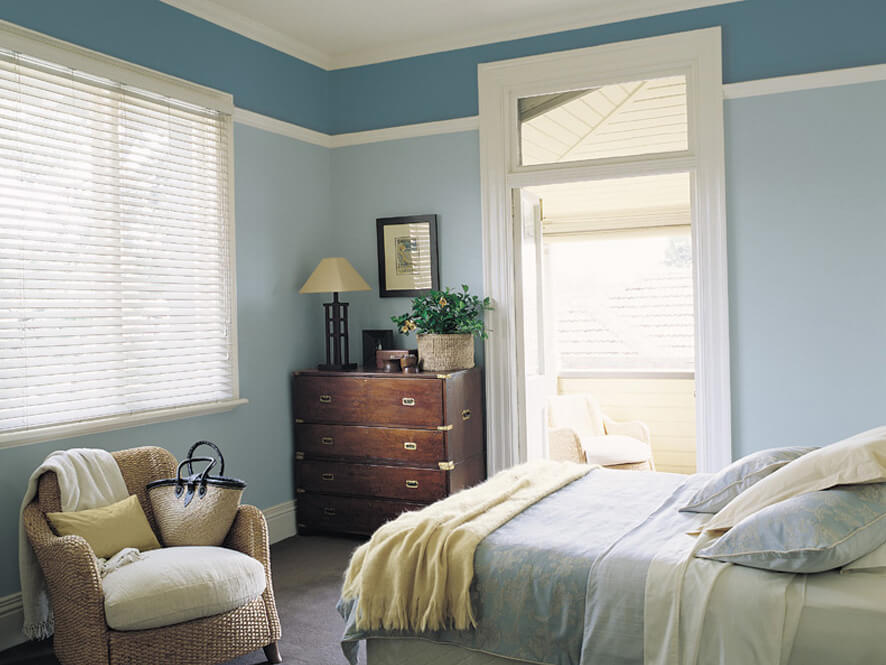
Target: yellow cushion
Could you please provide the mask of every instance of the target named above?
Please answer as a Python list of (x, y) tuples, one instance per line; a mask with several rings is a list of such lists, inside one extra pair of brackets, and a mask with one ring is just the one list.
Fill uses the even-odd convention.
[(127, 547), (133, 547), (143, 551), (159, 548), (160, 544), (152, 530), (136, 495), (131, 495), (126, 499), (104, 507), (74, 512), (54, 512), (45, 514), (58, 535), (80, 535), (89, 543), (97, 557), (107, 558)]

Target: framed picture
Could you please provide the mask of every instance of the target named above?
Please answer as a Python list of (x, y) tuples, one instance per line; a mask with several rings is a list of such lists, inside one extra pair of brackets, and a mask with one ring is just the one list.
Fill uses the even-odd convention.
[(380, 297), (412, 297), (424, 294), (439, 287), (438, 251), (437, 246), (437, 215), (420, 215), (377, 219), (377, 244)]
[(376, 350), (393, 349), (393, 331), (389, 329), (364, 329), (362, 332), (363, 356), (363, 368), (376, 368)]

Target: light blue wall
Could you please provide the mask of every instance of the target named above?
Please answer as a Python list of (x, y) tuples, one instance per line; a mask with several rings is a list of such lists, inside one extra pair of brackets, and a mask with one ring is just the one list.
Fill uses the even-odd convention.
[[(886, 131), (886, 82), (731, 100), (726, 104), (727, 182), (734, 457), (775, 445), (828, 442), (886, 421), (886, 344), (882, 335), (886, 327), (886, 220)], [(390, 314), (405, 311), (406, 299), (378, 299), (374, 221), (375, 217), (434, 212), (441, 214), (441, 280), (449, 286), (464, 280), (479, 291), (482, 285), (478, 134), (469, 133), (385, 142), (332, 151), (333, 220), (337, 245), (374, 287), (371, 293), (348, 295), (352, 305), (353, 352), (359, 353), (356, 331), (371, 327), (388, 328)]]
[[(361, 359), (362, 353), (361, 329), (394, 328), (389, 316), (409, 310), (409, 298), (379, 298), (375, 222), (376, 218), (417, 214), (437, 214), (441, 285), (454, 287), (466, 283), (477, 294), (481, 293), (483, 284), (482, 267), (479, 149), (477, 131), (338, 148), (332, 151), (332, 200), (331, 215), (335, 231), (334, 252), (348, 258), (373, 289), (369, 292), (348, 293), (346, 298), (351, 304), (351, 358)], [(398, 338), (408, 348), (416, 348), (415, 337)], [(478, 358), (482, 358), (482, 343), (477, 343)]]
[(233, 94), (236, 106), (298, 124), (319, 131), (329, 132), (329, 75), (326, 71), (156, 0), (4, 0), (0, 5), (0, 18), (43, 33), (144, 66)]
[(726, 83), (886, 62), (886, 39), (882, 38), (886, 20), (886, 2), (879, 0), (749, 0), (701, 9), (463, 49), (331, 72), (330, 92), (333, 134), (476, 115), (478, 111), (476, 71), (479, 63), (635, 39), (722, 25), (724, 79)]
[(204, 438), (218, 443), (225, 454), (228, 473), (249, 480), (244, 500), (264, 508), (293, 499), (289, 371), (314, 364), (322, 351), (320, 296), (300, 296), (297, 291), (330, 241), (329, 214), (330, 152), (326, 149), (236, 124), (235, 137), (237, 296), (239, 320), (239, 359), (241, 395), (251, 402), (228, 413), (194, 418), (64, 440), (0, 450), (0, 597), (18, 591), (17, 542), (18, 510), (30, 474), (50, 451), (74, 447), (96, 447), (113, 450), (151, 444), (161, 445), (181, 457), (191, 443)]
[(727, 179), (734, 440), (737, 455), (779, 444), (826, 442), (886, 422), (886, 163), (886, 81), (729, 101), (726, 116)]

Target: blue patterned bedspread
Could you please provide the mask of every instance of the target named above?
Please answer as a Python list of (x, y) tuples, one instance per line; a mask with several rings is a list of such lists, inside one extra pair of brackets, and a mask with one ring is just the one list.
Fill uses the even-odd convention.
[(475, 552), (475, 575), (471, 593), (479, 626), (473, 631), (436, 631), (422, 634), (355, 630), (355, 603), (339, 602), (339, 611), (347, 622), (341, 646), (350, 663), (356, 663), (358, 641), (370, 637), (416, 636), (520, 660), (551, 665), (635, 665), (643, 663), (643, 613), (646, 571), (661, 542), (683, 526), (677, 509), (703, 476), (597, 469), (535, 504), (485, 538)]

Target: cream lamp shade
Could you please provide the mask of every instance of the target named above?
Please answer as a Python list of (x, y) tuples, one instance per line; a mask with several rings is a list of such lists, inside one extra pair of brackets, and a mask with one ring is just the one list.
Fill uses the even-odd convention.
[(320, 293), (329, 292), (334, 293), (352, 291), (367, 291), (371, 288), (358, 272), (354, 268), (347, 259), (340, 257), (322, 259), (319, 264), (301, 288), (299, 293)]

